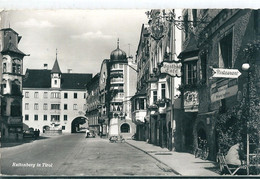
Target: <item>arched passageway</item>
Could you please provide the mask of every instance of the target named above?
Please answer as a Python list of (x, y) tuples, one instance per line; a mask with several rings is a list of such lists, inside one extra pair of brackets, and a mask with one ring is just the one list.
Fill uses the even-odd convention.
[(130, 128), (129, 124), (125, 123), (121, 125), (120, 129), (121, 133), (130, 133)]
[(84, 117), (78, 117), (74, 119), (71, 124), (71, 133), (75, 133), (79, 132), (80, 128), (80, 125), (82, 125), (86, 123), (86, 118)]

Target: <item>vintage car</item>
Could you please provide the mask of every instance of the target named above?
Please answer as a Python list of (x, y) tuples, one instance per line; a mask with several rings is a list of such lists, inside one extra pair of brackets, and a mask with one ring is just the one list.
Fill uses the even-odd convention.
[(23, 137), (25, 138), (29, 137), (27, 138), (34, 138), (35, 137), (35, 133), (33, 128), (29, 128), (29, 129), (23, 131)]

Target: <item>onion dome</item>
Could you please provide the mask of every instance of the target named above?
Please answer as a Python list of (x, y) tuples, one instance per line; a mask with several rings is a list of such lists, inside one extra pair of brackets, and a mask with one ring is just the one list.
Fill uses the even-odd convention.
[(127, 62), (127, 58), (126, 54), (123, 50), (119, 49), (119, 38), (117, 44), (117, 49), (115, 49), (115, 50), (111, 52), (110, 57), (110, 61), (113, 62), (122, 61), (120, 62), (124, 61), (122, 62)]

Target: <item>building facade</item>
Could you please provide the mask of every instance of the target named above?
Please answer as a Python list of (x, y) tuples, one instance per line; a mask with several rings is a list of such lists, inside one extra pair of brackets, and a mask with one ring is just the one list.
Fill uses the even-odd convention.
[(78, 131), (80, 124), (85, 123), (86, 99), (87, 93), (86, 95), (85, 86), (92, 78), (92, 74), (66, 73), (62, 73), (60, 69), (56, 54), (56, 59), (53, 66), (52, 70), (48, 70), (47, 64), (44, 65), (44, 69), (27, 69), (23, 81), (23, 93), (24, 97), (23, 104), (23, 120), (24, 128), (31, 128), (38, 129), (42, 132), (59, 131), (66, 133), (73, 133)]
[[(180, 67), (175, 65), (178, 61), (175, 55), (177, 53), (176, 46), (176, 28), (172, 22), (164, 18), (165, 10), (152, 10), (147, 13), (149, 20), (147, 25), (143, 25), (137, 52), (138, 74), (137, 92), (135, 98), (133, 98), (133, 105), (135, 108), (133, 111), (133, 115), (137, 124), (137, 139), (144, 140), (149, 140), (150, 143), (163, 147), (166, 147), (172, 151), (174, 141), (173, 137), (173, 133), (175, 129), (174, 109), (173, 105), (176, 97), (179, 93), (177, 89), (180, 82), (180, 74), (169, 75), (169, 73), (163, 73), (162, 69), (169, 65), (175, 70)], [(145, 106), (141, 105), (145, 103)]]
[(1, 72), (0, 78), (1, 88), (1, 118), (0, 122), (1, 126), (1, 139), (21, 139), (23, 135), (22, 134), (23, 130), (22, 119), (23, 119), (22, 112), (22, 100), (23, 96), (22, 93), (23, 59), (25, 54), (18, 49), (18, 44), (21, 40), (21, 36), (11, 28), (5, 29), (0, 29), (0, 48), (1, 52), (0, 56)]
[(135, 91), (136, 83), (136, 65), (131, 56), (127, 58), (126, 53), (119, 48), (119, 40), (118, 42), (117, 49), (111, 52), (109, 60), (104, 60), (101, 66), (100, 79), (100, 101), (102, 106), (101, 109), (101, 121), (107, 125), (107, 134), (110, 136), (116, 136), (121, 135), (125, 138), (131, 138), (135, 133), (135, 125), (132, 121), (131, 114), (131, 103), (130, 98), (134, 95)]
[(89, 130), (94, 131), (96, 135), (97, 135), (101, 133), (102, 135), (102, 129), (98, 120), (100, 116), (99, 111), (100, 106), (99, 91), (99, 84), (100, 76), (98, 72), (86, 85), (87, 90), (86, 107), (86, 115), (88, 122)]
[[(246, 62), (243, 54), (243, 50), (246, 44), (254, 40), (259, 39), (259, 10), (225, 9), (192, 9), (185, 9), (183, 12), (184, 22), (186, 19), (186, 31), (183, 32), (183, 49), (179, 57), (182, 61), (182, 84), (180, 88), (182, 95), (183, 117), (178, 120), (178, 140), (179, 144), (178, 149), (184, 151), (191, 151), (198, 147), (199, 142), (199, 138), (207, 141), (209, 148), (209, 159), (215, 160), (215, 155), (218, 150), (217, 143), (217, 136), (215, 126), (219, 114), (226, 113), (228, 109), (241, 101), (241, 95), (245, 95), (243, 91), (246, 82), (244, 74), (237, 78), (218, 77), (218, 78), (212, 76), (212, 68), (223, 69), (236, 69), (242, 72), (241, 65)], [(192, 30), (189, 29), (188, 21), (193, 21)]]

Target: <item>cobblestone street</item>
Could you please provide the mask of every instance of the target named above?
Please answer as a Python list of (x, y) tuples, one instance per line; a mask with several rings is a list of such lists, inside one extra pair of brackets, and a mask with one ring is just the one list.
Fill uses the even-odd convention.
[(171, 176), (175, 175), (168, 167), (160, 163), (148, 155), (139, 150), (136, 149), (125, 143), (109, 143), (107, 139), (93, 138), (85, 138), (83, 134), (71, 134), (42, 140), (38, 140), (18, 146), (8, 147), (2, 148), (2, 157), (1, 162), (2, 170), (2, 174), (7, 175), (57, 175), (90, 176), (103, 176), (107, 175), (112, 176), (130, 176), (134, 175), (149, 176)]

